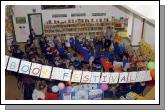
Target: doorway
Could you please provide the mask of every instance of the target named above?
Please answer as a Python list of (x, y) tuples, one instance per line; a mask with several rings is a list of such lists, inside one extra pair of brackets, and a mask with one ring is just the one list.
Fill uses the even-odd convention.
[(39, 36), (43, 34), (43, 27), (42, 18), (42, 14), (40, 13), (37, 13), (33, 14), (28, 14), (29, 27), (30, 29), (34, 29), (34, 31), (36, 34), (36, 36)]
[(34, 41), (37, 48), (41, 47), (39, 46), (39, 42), (40, 38), (43, 33), (43, 29), (42, 14), (40, 13), (36, 13), (34, 14), (28, 14), (29, 28), (34, 30), (34, 31), (36, 35), (36, 37)]

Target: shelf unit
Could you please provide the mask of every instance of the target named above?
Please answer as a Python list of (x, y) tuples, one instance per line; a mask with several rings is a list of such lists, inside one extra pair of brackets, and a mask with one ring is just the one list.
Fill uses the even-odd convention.
[[(46, 36), (52, 39), (53, 39), (54, 36), (64, 37), (68, 35), (72, 37), (73, 36), (81, 34), (85, 34), (87, 36), (91, 36), (89, 35), (93, 33), (96, 37), (102, 37), (104, 36), (104, 32), (106, 28), (110, 26), (112, 29), (113, 33), (117, 32), (122, 31), (126, 32), (127, 22), (123, 21), (128, 18), (124, 18), (117, 19), (113, 18), (111, 19), (104, 19), (105, 20), (100, 19), (96, 19), (96, 22), (91, 19), (90, 20), (86, 19), (84, 22), (84, 19), (73, 20), (63, 21), (65, 22), (54, 21), (54, 23), (51, 23), (51, 21), (47, 22), (44, 26), (44, 31)], [(118, 25), (119, 24), (120, 24), (119, 28)], [(114, 25), (116, 25), (117, 23), (117, 26)], [(124, 20), (121, 20), (122, 19)]]

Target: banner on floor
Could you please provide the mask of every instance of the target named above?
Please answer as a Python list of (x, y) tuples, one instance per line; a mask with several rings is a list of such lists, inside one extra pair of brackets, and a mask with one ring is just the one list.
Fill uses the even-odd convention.
[(33, 76), (36, 76), (41, 78), (55, 80), (66, 81), (82, 83), (106, 83), (110, 84), (117, 83), (128, 83), (141, 82), (153, 80), (152, 79), (150, 75), (150, 71), (145, 71), (127, 72), (123, 72), (119, 73), (115, 72), (96, 72), (86, 71), (76, 70), (66, 69), (44, 65), (23, 60), (18, 59), (13, 57), (5, 56), (5, 64), (6, 70), (12, 71)]

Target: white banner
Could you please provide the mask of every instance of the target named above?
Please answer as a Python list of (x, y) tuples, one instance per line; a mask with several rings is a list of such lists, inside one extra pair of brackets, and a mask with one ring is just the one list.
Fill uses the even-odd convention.
[(9, 60), (7, 68), (7, 70), (17, 72), (19, 68), (20, 61), (21, 60), (16, 58), (10, 57)]
[(110, 81), (110, 74), (112, 73), (108, 72), (103, 72), (101, 76), (100, 84), (101, 83), (109, 83)]
[(32, 63), (30, 73), (30, 75), (34, 76), (38, 76), (39, 78), (41, 71), (41, 69), (42, 65), (37, 63)]
[(89, 83), (99, 83), (100, 82), (100, 78), (101, 72), (91, 72), (91, 82)]
[(87, 71), (83, 71), (81, 82), (84, 83), (90, 83), (91, 81), (91, 72)]
[(136, 75), (136, 82), (143, 82), (145, 79), (146, 72), (144, 71), (138, 71)]
[(61, 80), (66, 81), (70, 81), (71, 77), (71, 74), (72, 70), (68, 69), (63, 69), (63, 79)]
[(63, 74), (62, 73), (63, 69), (61, 68), (53, 67), (51, 78), (51, 79), (58, 80), (62, 80)]
[(136, 82), (136, 77), (138, 72), (129, 72), (128, 81), (129, 82)]
[(145, 77), (143, 81), (147, 81), (152, 80), (152, 78), (150, 74), (150, 71), (145, 71), (145, 75), (144, 73)]
[(32, 63), (27, 61), (21, 60), (20, 66), (19, 69), (19, 73), (28, 74), (30, 73), (31, 64)]
[(51, 72), (52, 68), (51, 66), (43, 65), (41, 71), (40, 77), (43, 78), (50, 79)]
[(119, 79), (119, 73), (117, 72), (113, 73), (111, 73), (110, 76), (110, 82), (108, 83), (117, 83)]
[(128, 72), (124, 72), (120, 73), (119, 79), (119, 83), (128, 83)]
[(127, 72), (123, 72), (119, 73), (115, 72), (95, 72), (76, 70), (66, 69), (55, 67), (44, 65), (43, 65), (36, 63), (32, 63), (28, 61), (22, 60), (15, 58), (7, 56), (5, 56), (5, 59), (6, 69), (10, 71), (18, 72), (24, 74), (28, 74), (34, 76), (40, 77), (41, 78), (57, 80), (74, 82), (83, 83), (107, 83), (111, 84), (116, 83), (128, 83), (141, 82), (153, 80), (152, 79), (150, 75), (150, 71), (145, 71)]
[(82, 71), (77, 70), (73, 70), (72, 79), (71, 77), (71, 82), (80, 82), (82, 75)]

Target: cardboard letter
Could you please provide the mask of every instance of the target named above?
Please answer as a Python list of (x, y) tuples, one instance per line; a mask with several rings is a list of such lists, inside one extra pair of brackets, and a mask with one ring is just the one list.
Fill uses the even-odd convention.
[(92, 74), (90, 83), (99, 83), (100, 82), (100, 78), (101, 72), (91, 72), (91, 76)]
[(110, 76), (110, 82), (108, 83), (118, 83), (119, 75), (119, 73), (117, 72), (113, 73), (111, 73)]
[(37, 63), (32, 63), (30, 73), (30, 75), (34, 76), (38, 76), (39, 78), (41, 71), (41, 69), (42, 65)]
[(91, 72), (87, 71), (83, 71), (81, 82), (84, 83), (90, 83), (91, 79)]
[(127, 83), (128, 81), (128, 72), (123, 72), (121, 73), (120, 74), (119, 79), (119, 83)]
[(16, 58), (10, 57), (9, 60), (7, 68), (7, 70), (17, 72), (19, 68), (20, 61), (21, 60)]
[(19, 73), (28, 74), (30, 73), (31, 63), (32, 62), (21, 60), (21, 63), (19, 69)]
[(72, 79), (71, 77), (71, 82), (80, 82), (82, 75), (82, 71), (77, 70), (73, 70)]
[(100, 84), (101, 83), (109, 83), (110, 81), (110, 73), (108, 72), (103, 72), (101, 76)]
[(49, 79), (51, 74), (52, 68), (51, 66), (43, 65), (41, 71), (40, 77), (43, 78)]

